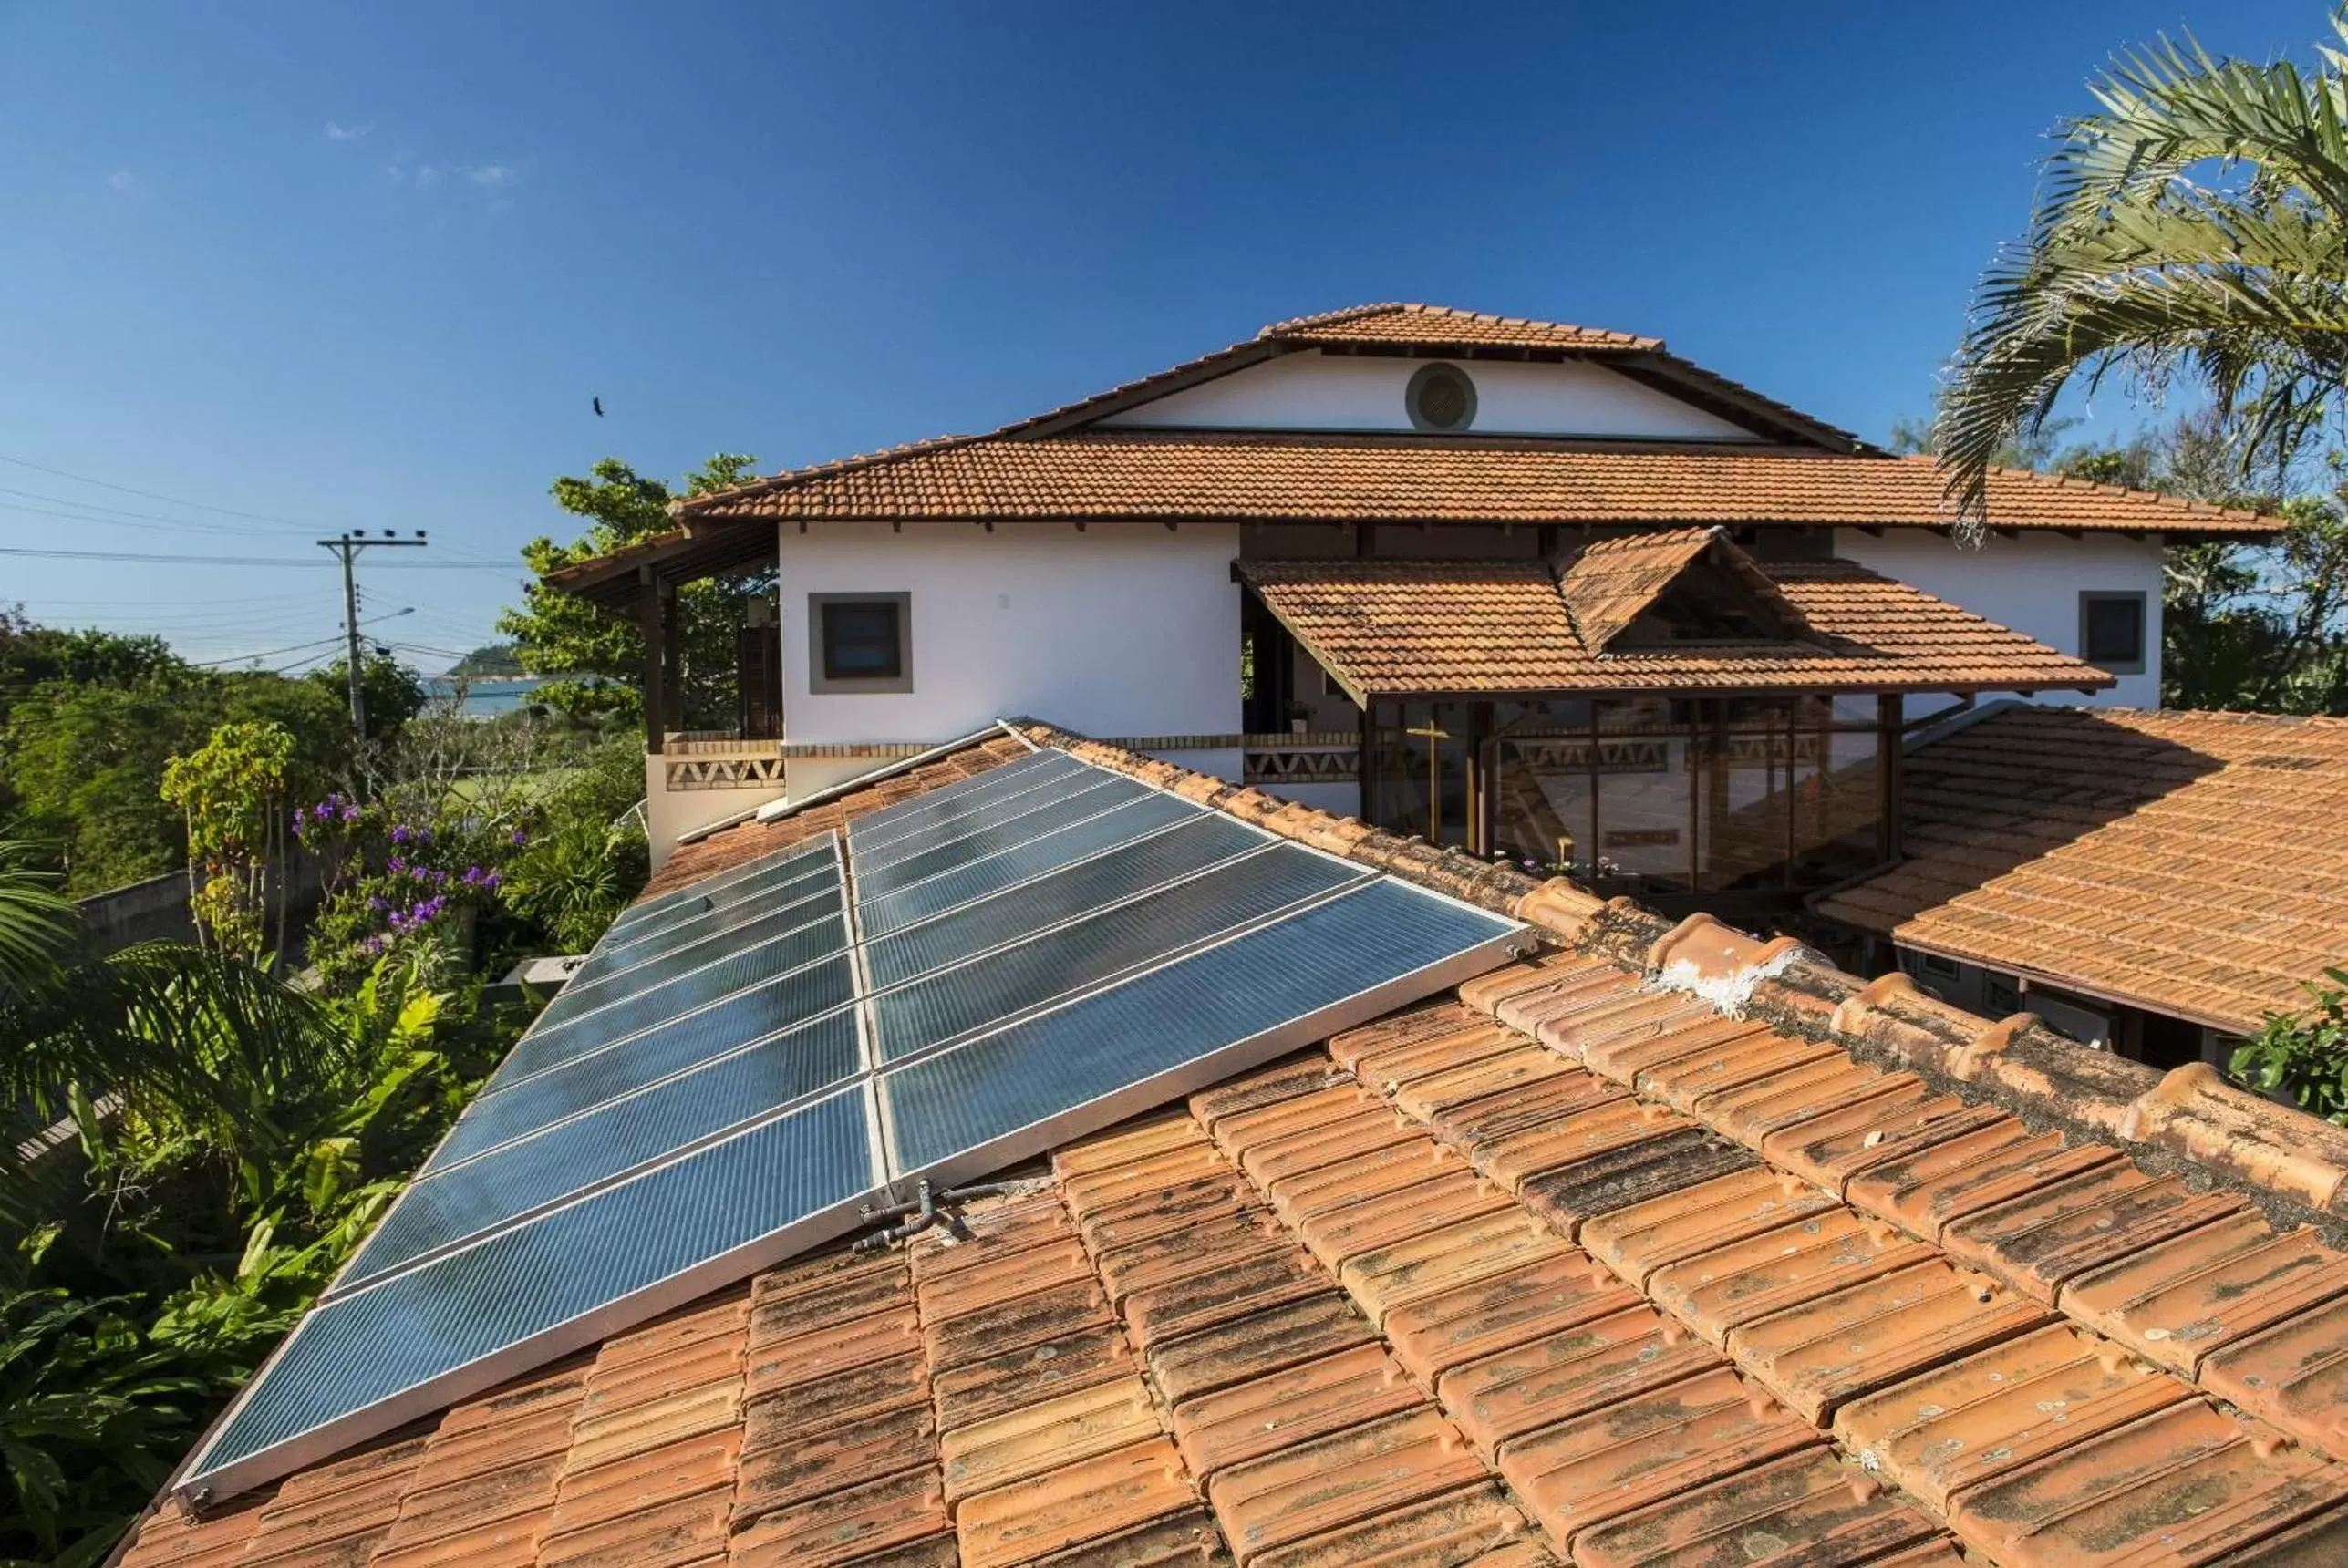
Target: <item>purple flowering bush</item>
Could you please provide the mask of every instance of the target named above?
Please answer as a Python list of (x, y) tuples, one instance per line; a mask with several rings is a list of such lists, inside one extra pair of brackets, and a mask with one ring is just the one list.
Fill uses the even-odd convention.
[(295, 832), (321, 866), (326, 895), (310, 937), (309, 955), (331, 993), (346, 993), (357, 985), (388, 955), (405, 954), (464, 968), (480, 915), (496, 911), (508, 877), (507, 862), (528, 848), (531, 832), (515, 823), (484, 824), (451, 813), (437, 822), (410, 820), (392, 805), (355, 802), (336, 792), (296, 813)]

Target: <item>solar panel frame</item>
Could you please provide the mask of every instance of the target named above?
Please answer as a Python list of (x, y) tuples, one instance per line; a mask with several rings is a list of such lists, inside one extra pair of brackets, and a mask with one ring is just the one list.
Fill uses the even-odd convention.
[(875, 848), (899, 833), (937, 820), (946, 814), (1044, 785), (1052, 779), (1091, 769), (1089, 765), (1061, 750), (1039, 750), (1025, 758), (889, 806), (848, 824), (848, 836)]
[[(1076, 1137), (1183, 1096), (1488, 972), (1521, 951), (1521, 924), (1396, 879), (1381, 876), (1352, 885), (1305, 908), (1191, 948), (1141, 974), (1126, 975), (918, 1057), (888, 1067), (874, 1078), (892, 1191), (919, 1178), (942, 1188), (1041, 1154)], [(1298, 922), (1362, 898), (1395, 893), (1420, 899), (1483, 931), (1483, 935), (1424, 963), (1327, 999), (1103, 1092), (1060, 1107), (947, 1153), (908, 1159), (898, 1101), (905, 1086), (967, 1068), (988, 1051), (1000, 1051), (1084, 1018), (1084, 1010), (1130, 1004), (1151, 976), (1175, 975), (1188, 965), (1196, 976), (1209, 958), (1272, 934), (1302, 934)], [(1050, 1070), (1064, 1080), (1071, 1069), (1064, 1055)], [(1133, 1031), (1135, 1037), (1164, 1034), (1159, 1026)]]
[[(212, 1426), (170, 1483), (183, 1496), (199, 1502), (259, 1485), (608, 1336), (861, 1227), (864, 1209), (882, 1193), (877, 1151), (868, 1141), (873, 1119), (850, 1102), (872, 1098), (868, 1079), (738, 1130), (726, 1139), (478, 1240), (418, 1270), (382, 1278), (304, 1316)], [(646, 1245), (581, 1249), (608, 1264), (633, 1268), (627, 1288), (601, 1294), (584, 1290), (564, 1316), (543, 1308), (531, 1329), (373, 1398), (287, 1430), (275, 1431), (251, 1413), (277, 1384), (272, 1375), (305, 1354), (304, 1336), (326, 1313), (346, 1312), (390, 1292), (414, 1292), (429, 1274), (494, 1248), (510, 1256), (563, 1228), (575, 1232), (623, 1221), (663, 1192), (703, 1187), (731, 1175), (720, 1197), (747, 1201), (738, 1208), (703, 1199), (666, 1204), (660, 1218), (676, 1222), (641, 1230)], [(815, 1181), (816, 1200), (760, 1230), (750, 1228), (769, 1216), (750, 1212), (757, 1202), (774, 1202), (778, 1183), (742, 1178), (748, 1166), (774, 1151), (786, 1124), (822, 1112), (868, 1157), (853, 1191), (840, 1180)], [(397, 1346), (396, 1336), (378, 1335), (362, 1351), (326, 1346), (343, 1367), (380, 1360)], [(664, 1265), (689, 1247), (686, 1233), (722, 1230), (729, 1244), (672, 1268)], [(512, 1316), (533, 1304), (510, 1295), (488, 1299), (485, 1311)], [(261, 1425), (266, 1442), (230, 1444), (248, 1418)], [(548, 1294), (542, 1268), (533, 1286), (541, 1300)]]
[(822, 832), (764, 855), (696, 880), (664, 895), (638, 903), (615, 918), (605, 936), (635, 928), (651, 917), (675, 908), (690, 900), (707, 898), (746, 879), (831, 847), (836, 854), (838, 833), (828, 828)]
[(905, 929), (987, 892), (991, 892), (1112, 851), (1199, 816), (1200, 809), (1169, 795), (1150, 794), (996, 851), (966, 865), (892, 891), (874, 900), (854, 899), (859, 927), (867, 940)]
[[(234, 1491), (287, 1472), (338, 1447), (392, 1429), (409, 1419), (655, 1315), (866, 1223), (864, 1210), (875, 1200), (901, 1200), (917, 1178), (946, 1186), (1030, 1157), (1071, 1139), (1485, 972), (1518, 951), (1523, 928), (1515, 923), (1210, 810), (1164, 789), (1142, 784), (1128, 800), (1000, 845), (997, 829), (1031, 815), (1049, 815), (1045, 806), (1003, 813), (1009, 801), (1025, 793), (1044, 793), (1055, 799), (1086, 799), (1092, 790), (1053, 788), (1091, 771), (1120, 781), (1130, 778), (1056, 751), (1045, 751), (856, 820), (847, 832), (818, 839), (851, 892), (837, 916), (846, 936), (844, 948), (701, 1001), (672, 1017), (509, 1078), (505, 1076), (539, 1031), (530, 1031), (429, 1161), (419, 1181), (444, 1180), (471, 1162), (532, 1156), (510, 1153), (591, 1129), (600, 1117), (634, 1115), (663, 1094), (690, 1094), (672, 1088), (720, 1070), (803, 1031), (827, 1030), (836, 1050), (843, 1019), (853, 1024), (855, 1076), (702, 1130), (664, 1153), (595, 1176), (585, 1188), (546, 1197), (543, 1181), (535, 1201), (383, 1271), (336, 1282), (216, 1423), (171, 1484), (181, 1495)], [(719, 1169), (700, 1164), (821, 1107), (838, 1128), (857, 1123), (860, 1132), (842, 1135), (864, 1153), (860, 1171), (829, 1172), (831, 1202), (692, 1260), (657, 1278), (647, 1278), (566, 1318), (541, 1324), (474, 1357), (258, 1448), (231, 1453), (222, 1448), (235, 1422), (318, 1315), (387, 1293), (413, 1291), (455, 1260), (471, 1255), (527, 1257), (532, 1238), (557, 1234), (543, 1227), (579, 1224), (564, 1217), (594, 1206), (644, 1201), (643, 1193), (697, 1179), (666, 1172)], [(946, 923), (972, 910), (988, 910), (996, 919), (1060, 908), (1060, 918), (1015, 931), (1003, 941), (963, 952), (944, 968), (970, 967), (1100, 917), (1131, 909), (1164, 888), (1182, 885), (1260, 857), (1267, 862), (1288, 856), (1318, 857), (1332, 868), (1320, 891), (1290, 903), (1255, 908), (1246, 921), (1227, 930), (1191, 935), (1154, 957), (1088, 975), (1072, 990), (1022, 1006), (1009, 1014), (935, 1041), (895, 1061), (884, 1061), (874, 1015), (874, 998), (908, 991), (941, 966), (912, 971), (877, 985), (870, 959), (874, 949), (929, 929), (939, 954), (971, 948), (973, 934), (956, 936)], [(1350, 990), (1344, 976), (1307, 980), (1320, 986), (1293, 1016), (1269, 1018), (1240, 1037), (1168, 1044), (1153, 1040), (1160, 1022), (1146, 1012), (1170, 975), (1184, 984), (1208, 971), (1198, 967), (1254, 941), (1303, 941), (1301, 920), (1372, 893), (1383, 899), (1422, 900), (1448, 913), (1452, 936), (1424, 935), (1429, 960), (1404, 973), (1378, 975), (1372, 965)], [(846, 1001), (830, 1004), (755, 1039), (687, 1060), (664, 1057), (669, 1071), (630, 1084), (624, 1073), (605, 1081), (626, 1086), (552, 1118), (443, 1161), (441, 1155), (481, 1107), (565, 1071), (592, 1076), (609, 1070), (582, 1065), (620, 1056), (628, 1046), (680, 1027), (785, 979), (838, 965), (847, 969)], [(970, 1124), (987, 1133), (961, 1148), (943, 1144), (936, 1128), (900, 1125), (915, 1111), (917, 1097), (987, 1064), (990, 1052), (1010, 1061), (1024, 1050), (1030, 1078), (1049, 1085), (1069, 1074), (1037, 1057), (1037, 1040), (1051, 1041), (1051, 1030), (1081, 1029), (1088, 1018), (1143, 1008), (1122, 1037), (1102, 1042), (1117, 1055), (1115, 1061), (1079, 1060), (1076, 1068), (1108, 1084), (1061, 1084), (1006, 1123), (1003, 1091), (991, 1091), (993, 1122)], [(875, 846), (895, 841), (907, 846), (886, 863), (911, 864), (937, 845), (958, 842), (977, 852), (965, 862), (885, 889), (869, 908), (852, 873), (859, 831), (869, 828)], [(1204, 836), (1228, 830), (1261, 841), (1190, 865), (1175, 855), (1166, 861), (1173, 874), (1121, 883), (1107, 862), (1186, 829)], [(646, 1212), (651, 1247), (675, 1247), (669, 1230), (708, 1229), (735, 1221), (725, 1203), (765, 1202), (771, 1196), (765, 1188), (734, 1188), (715, 1203)], [(722, 912), (725, 901), (693, 903), (698, 882), (664, 900), (672, 929)], [(502, 1301), (461, 1295), (441, 1305), (440, 1316), (514, 1311)], [(591, 1247), (556, 1260), (591, 1273), (638, 1263), (631, 1256), (616, 1264)], [(767, 874), (816, 852), (803, 845), (763, 861)], [(1104, 892), (1101, 903), (1068, 913), (1081, 884)], [(927, 819), (929, 844), (915, 847), (905, 821)], [(601, 1006), (555, 1026), (558, 1035), (607, 1009)], [(638, 920), (622, 948), (647, 941), (646, 924)], [(757, 916), (713, 928), (706, 941), (739, 926), (756, 926)], [(1050, 883), (1067, 878), (1060, 906), (1051, 903)], [(1152, 1070), (1133, 1077), (1120, 1063), (1129, 1057)], [(543, 1276), (552, 1255), (540, 1261), (534, 1289), (551, 1288)], [(689, 977), (731, 961), (722, 957), (678, 977)], [(1209, 996), (1226, 998), (1246, 988), (1226, 985)], [(604, 952), (624, 924), (616, 922), (596, 951)], [(848, 1181), (862, 1186), (855, 1195), (842, 1195)], [(933, 799), (949, 789), (959, 805)], [(307, 1398), (309, 1392), (296, 1387), (285, 1398)], [(730, 876), (729, 887), (741, 889), (745, 879)], [(763, 950), (765, 940), (733, 954)], [(884, 913), (878, 923), (867, 918), (874, 908)], [(916, 1161), (907, 1152), (936, 1155)]]
[(919, 841), (919, 847), (900, 857), (878, 862), (855, 862), (853, 873), (861, 900), (865, 892), (876, 902), (901, 889), (915, 885), (1004, 849), (1014, 848), (1059, 828), (1091, 820), (1120, 806), (1153, 797), (1153, 792), (1138, 783), (1112, 777), (1042, 799), (1027, 810), (996, 822), (967, 827), (957, 821), (951, 835), (933, 840), (924, 834), (899, 841), (899, 845)]

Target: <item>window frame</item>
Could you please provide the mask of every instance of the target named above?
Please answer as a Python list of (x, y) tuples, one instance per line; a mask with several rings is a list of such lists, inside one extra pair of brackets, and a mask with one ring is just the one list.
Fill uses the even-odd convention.
[[(1478, 388), (1474, 379), (1464, 366), (1450, 361), (1435, 361), (1422, 366), (1409, 377), (1404, 393), (1405, 412), (1415, 430), (1433, 434), (1460, 434), (1473, 428), (1479, 405)], [(1429, 384), (1439, 379), (1456, 379), (1465, 400), (1463, 415), (1454, 424), (1437, 424), (1423, 413), (1421, 401)]]
[[(915, 689), (909, 592), (832, 592), (808, 593), (809, 690), (812, 695), (904, 694)], [(884, 604), (891, 606), (895, 613), (897, 645), (897, 673), (891, 675), (862, 676), (832, 675), (827, 645), (828, 612), (835, 606)]]
[[(2150, 634), (2148, 593), (2145, 591), (2090, 590), (2079, 593), (2078, 618), (2079, 625), (2078, 650), (2082, 660), (2114, 675), (2142, 674), (2148, 668)], [(2136, 655), (2132, 659), (2102, 659), (2092, 653), (2090, 632), (2093, 606), (2112, 603), (2133, 604), (2136, 616)]]

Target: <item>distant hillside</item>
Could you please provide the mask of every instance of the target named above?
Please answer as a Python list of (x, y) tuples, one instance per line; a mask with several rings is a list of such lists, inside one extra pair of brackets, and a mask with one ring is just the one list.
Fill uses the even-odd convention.
[(474, 648), (446, 673), (452, 677), (503, 677), (522, 676), (524, 672), (513, 646), (505, 643), (496, 643)]

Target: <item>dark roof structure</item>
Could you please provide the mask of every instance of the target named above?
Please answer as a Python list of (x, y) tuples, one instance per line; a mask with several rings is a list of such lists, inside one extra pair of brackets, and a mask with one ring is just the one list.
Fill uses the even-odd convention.
[[(136, 1567), (802, 1564), (802, 1568), (1278, 1568), (1697, 1564), (2329, 1563), (2348, 1549), (2348, 1132), (2226, 1086), (2202, 1067), (2159, 1075), (2012, 1018), (1993, 1024), (1697, 916), (1672, 927), (1650, 914), (1023, 721), (1020, 734), (1306, 844), (1527, 920), (1546, 938), (1541, 954), (1054, 1151), (895, 1251), (827, 1250), (779, 1267), (201, 1517), (156, 1513), (122, 1561)], [(879, 790), (688, 845), (663, 873), (673, 888), (883, 807)], [(1010, 756), (1009, 736), (886, 781), (892, 798), (981, 774)]]

